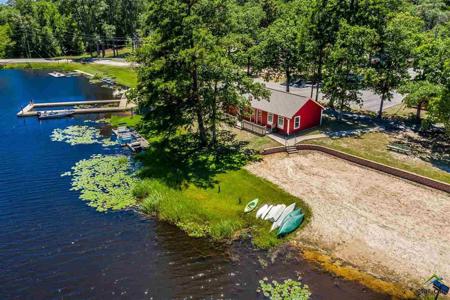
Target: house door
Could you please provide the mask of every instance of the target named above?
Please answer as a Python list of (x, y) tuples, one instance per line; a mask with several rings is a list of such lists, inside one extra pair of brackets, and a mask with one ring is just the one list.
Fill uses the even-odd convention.
[(257, 117), (257, 122), (258, 124), (262, 124), (262, 112), (263, 111), (259, 110), (257, 112), (258, 119)]

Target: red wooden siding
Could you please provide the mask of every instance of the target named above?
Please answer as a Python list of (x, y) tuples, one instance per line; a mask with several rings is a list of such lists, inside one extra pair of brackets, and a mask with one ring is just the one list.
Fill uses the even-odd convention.
[[(322, 107), (310, 99), (294, 116), (290, 121), (291, 122), (290, 127), (291, 131), (289, 132), (293, 133), (298, 131), (303, 130), (317, 126), (319, 126), (321, 121)], [(300, 128), (295, 130), (294, 129), (294, 119), (297, 115), (301, 117), (300, 124)]]

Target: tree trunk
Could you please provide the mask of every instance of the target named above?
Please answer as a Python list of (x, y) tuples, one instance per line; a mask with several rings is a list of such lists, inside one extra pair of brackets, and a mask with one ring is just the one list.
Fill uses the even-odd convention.
[(319, 87), (322, 77), (323, 58), (323, 50), (321, 49), (319, 53), (318, 70), (317, 75), (316, 91), (315, 100), (318, 101), (319, 95)]
[(200, 99), (198, 92), (198, 76), (197, 67), (198, 66), (194, 65), (194, 70), (192, 76), (193, 82), (192, 91), (193, 95), (192, 96), (196, 107), (196, 111), (198, 127), (200, 141), (200, 145), (204, 147), (205, 146), (207, 145), (207, 137), (206, 132), (203, 115)]
[(290, 93), (288, 92), (290, 92), (291, 75), (289, 66), (287, 66), (286, 69), (286, 92)]
[(341, 121), (343, 116), (344, 103), (344, 99), (341, 99), (340, 107), (338, 116), (338, 120)]
[(416, 122), (419, 123), (421, 122), (421, 112), (423, 103), (424, 102), (420, 101), (417, 106), (416, 117)]
[(249, 55), (247, 58), (247, 76), (250, 76), (251, 74), (251, 59)]
[(381, 98), (380, 106), (379, 111), (377, 117), (379, 119), (381, 119), (383, 114), (383, 109), (385, 98), (385, 94), (383, 94)]
[(216, 148), (217, 144), (217, 124), (216, 126), (217, 120), (217, 103), (216, 99), (217, 91), (217, 83), (215, 83), (214, 90), (214, 94), (212, 106), (212, 114), (211, 118), (212, 124), (211, 128), (212, 134), (212, 144), (213, 148)]
[(102, 57), (105, 57), (105, 46), (106, 48), (104, 41), (102, 44)]

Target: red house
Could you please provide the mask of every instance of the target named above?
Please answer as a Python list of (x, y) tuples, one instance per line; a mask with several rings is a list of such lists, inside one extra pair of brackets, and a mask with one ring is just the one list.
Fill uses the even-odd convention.
[(302, 130), (321, 125), (322, 121), (322, 114), (324, 107), (312, 99), (297, 95), (277, 90), (269, 89), (271, 93), (269, 100), (260, 100), (250, 99), (251, 105), (253, 111), (249, 121), (259, 125), (262, 125), (272, 129), (278, 129), (278, 132), (289, 135), (294, 134)]

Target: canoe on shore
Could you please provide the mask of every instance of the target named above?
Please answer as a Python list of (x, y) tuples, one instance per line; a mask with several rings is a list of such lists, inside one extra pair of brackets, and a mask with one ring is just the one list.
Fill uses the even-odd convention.
[(269, 205), (265, 204), (261, 207), (261, 209), (260, 207), (256, 213), (256, 218), (259, 218), (266, 213), (267, 213), (267, 211), (269, 207)]
[(245, 214), (246, 213), (253, 211), (256, 207), (258, 205), (259, 199), (255, 199), (251, 201), (246, 205), (246, 206), (244, 210)]
[(272, 231), (277, 228), (281, 226), (286, 217), (292, 212), (294, 211), (296, 205), (297, 204), (293, 203), (292, 204), (285, 208), (279, 218), (273, 224), (270, 231)]
[(300, 210), (296, 210), (287, 217), (286, 218), (283, 224), (279, 230), (277, 234), (278, 237), (284, 236), (296, 230), (302, 223), (304, 219), (304, 214), (293, 213)]

